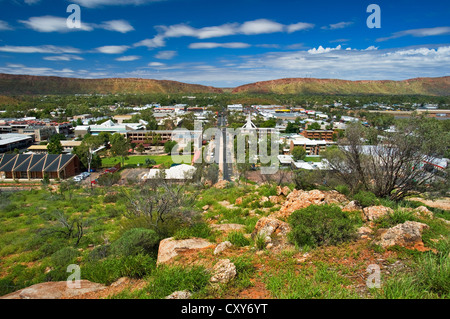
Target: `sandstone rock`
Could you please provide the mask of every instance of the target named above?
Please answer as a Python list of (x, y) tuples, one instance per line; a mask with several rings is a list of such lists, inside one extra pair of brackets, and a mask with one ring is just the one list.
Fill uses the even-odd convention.
[(130, 278), (126, 277), (121, 277), (123, 278), (120, 278), (109, 286), (113, 287), (116, 287), (128, 284), (130, 282)]
[(263, 217), (258, 221), (252, 234), (252, 237), (260, 236), (269, 237), (275, 234), (281, 237), (286, 237), (288, 233), (289, 233), (291, 229), (288, 223), (279, 220), (275, 218), (269, 217)]
[(296, 210), (300, 209), (305, 208), (311, 205), (334, 204), (338, 204), (342, 203), (347, 202), (347, 198), (343, 195), (336, 191), (327, 191), (313, 190), (309, 191), (297, 190), (293, 190), (287, 197), (279, 212), (273, 215), (278, 218), (287, 218), (290, 214)]
[(85, 280), (80, 280), (80, 288), (69, 288), (66, 281), (54, 282), (47, 282), (34, 285), (15, 292), (2, 297), (0, 299), (58, 299), (75, 297), (83, 294), (102, 290), (107, 287), (101, 284), (95, 283)]
[(342, 211), (347, 212), (358, 211), (362, 211), (362, 207), (358, 205), (356, 201), (352, 201), (343, 207)]
[(204, 211), (207, 211), (210, 207), (210, 205), (206, 205), (202, 207), (203, 212)]
[(224, 259), (222, 260), (221, 260), (214, 266), (213, 271), (213, 275), (210, 280), (213, 283), (227, 283), (233, 279), (236, 275), (236, 268), (234, 264), (228, 259)]
[(165, 263), (169, 261), (175, 257), (181, 252), (206, 248), (214, 245), (214, 244), (204, 239), (198, 238), (194, 238), (182, 240), (175, 240), (171, 237), (172, 238), (167, 238), (161, 241), (159, 247), (157, 260), (157, 264)]
[(214, 251), (214, 255), (216, 255), (231, 247), (232, 247), (231, 241), (230, 243), (228, 240), (217, 245)]
[(215, 224), (211, 225), (211, 229), (212, 228), (215, 230), (223, 232), (235, 231), (239, 231), (245, 229), (245, 225), (239, 224), (233, 224), (229, 223), (231, 224)]
[(218, 189), (222, 189), (228, 186), (229, 182), (225, 180), (222, 180), (213, 185), (213, 187)]
[(185, 290), (183, 291), (177, 291), (166, 297), (165, 299), (189, 299), (193, 296), (192, 295), (189, 291)]
[(394, 212), (391, 208), (382, 206), (371, 206), (363, 209), (363, 219), (366, 221), (372, 221), (380, 218), (386, 215), (391, 214)]
[(360, 227), (357, 231), (358, 237), (362, 239), (366, 239), (370, 237), (368, 236), (373, 233), (373, 230), (371, 228), (362, 226), (364, 227)]
[(427, 225), (422, 223), (410, 221), (406, 221), (405, 223), (397, 225), (389, 229), (381, 234), (380, 240), (376, 241), (376, 243), (383, 247), (388, 247), (398, 245), (406, 247), (410, 247), (422, 242), (422, 233), (424, 229), (428, 229), (430, 227)]
[(431, 219), (435, 217), (434, 216), (432, 212), (427, 208), (425, 206), (421, 206), (414, 209), (414, 216), (421, 218), (427, 218)]
[(269, 198), (265, 196), (262, 196), (260, 200), (261, 205), (262, 204), (270, 200), (269, 199)]
[(284, 196), (288, 196), (291, 191), (290, 191), (289, 187), (286, 186), (282, 188), (281, 186), (277, 186), (277, 194), (278, 196), (282, 195)]
[(236, 205), (241, 205), (243, 201), (243, 199), (244, 198), (240, 197), (236, 199), (235, 204)]
[(269, 199), (270, 202), (274, 204), (278, 204), (283, 202), (284, 200), (285, 199), (281, 196), (270, 196)]

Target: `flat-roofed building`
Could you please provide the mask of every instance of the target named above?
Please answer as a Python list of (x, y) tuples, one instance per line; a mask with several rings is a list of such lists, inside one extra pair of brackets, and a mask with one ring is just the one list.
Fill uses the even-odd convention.
[(25, 148), (33, 143), (34, 141), (33, 137), (28, 135), (9, 133), (11, 134), (0, 134), (0, 153), (6, 153), (4, 152), (14, 151), (14, 149), (20, 149), (18, 150)]

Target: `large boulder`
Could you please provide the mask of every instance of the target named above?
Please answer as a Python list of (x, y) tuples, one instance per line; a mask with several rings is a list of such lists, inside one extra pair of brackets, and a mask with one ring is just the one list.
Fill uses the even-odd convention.
[(200, 238), (193, 238), (181, 240), (176, 240), (172, 238), (167, 238), (161, 241), (159, 247), (157, 260), (157, 264), (166, 263), (168, 262), (181, 253), (186, 251), (203, 249), (205, 248), (214, 246), (214, 244), (204, 239)]
[(311, 205), (334, 204), (342, 204), (348, 201), (345, 195), (341, 194), (336, 191), (327, 191), (313, 190), (309, 191), (297, 190), (293, 190), (287, 197), (279, 212), (273, 215), (278, 218), (286, 218), (290, 216), (293, 212), (300, 209), (305, 208)]
[(107, 287), (101, 284), (95, 283), (85, 280), (80, 280), (80, 288), (68, 288), (68, 281), (52, 282), (46, 282), (34, 285), (15, 292), (4, 296), (0, 298), (1, 299), (56, 299), (71, 298), (79, 296), (83, 294), (88, 293), (94, 292), (102, 290)]
[(221, 259), (213, 268), (213, 275), (210, 280), (213, 283), (227, 283), (233, 279), (236, 275), (237, 274), (235, 265), (228, 259)]
[(363, 216), (362, 216), (365, 221), (373, 221), (390, 214), (393, 214), (393, 209), (383, 206), (371, 206), (363, 209)]
[(261, 236), (265, 238), (272, 236), (274, 234), (281, 237), (286, 237), (291, 230), (291, 229), (288, 223), (279, 220), (275, 218), (269, 217), (264, 217), (259, 219), (252, 234), (252, 237)]
[(395, 226), (387, 230), (382, 232), (380, 239), (375, 242), (377, 244), (385, 248), (396, 245), (407, 247), (413, 247), (418, 244), (422, 244), (422, 231), (429, 228), (429, 226), (423, 223), (411, 221), (406, 221), (406, 222)]

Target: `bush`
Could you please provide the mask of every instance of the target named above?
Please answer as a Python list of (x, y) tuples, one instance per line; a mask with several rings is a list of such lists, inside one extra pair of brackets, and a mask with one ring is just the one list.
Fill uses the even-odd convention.
[(199, 223), (197, 223), (191, 226), (185, 227), (180, 229), (175, 233), (174, 238), (174, 239), (178, 240), (196, 237), (199, 238), (208, 238), (212, 236), (212, 232), (208, 224), (203, 222)]
[(155, 231), (147, 229), (141, 228), (136, 228), (127, 231), (117, 240), (111, 244), (111, 251), (113, 255), (122, 256), (128, 256), (140, 254), (151, 254), (155, 253), (160, 240), (158, 236)]
[(348, 196), (350, 193), (350, 191), (347, 185), (337, 185), (335, 188), (335, 190), (344, 195)]
[(150, 256), (141, 254), (137, 254), (137, 255), (118, 258), (111, 257), (99, 262), (90, 262), (82, 267), (82, 279), (84, 279), (103, 284), (108, 285), (122, 277), (141, 278), (152, 273), (155, 268), (156, 262), (154, 258)]
[(228, 234), (227, 239), (229, 241), (234, 245), (238, 247), (242, 247), (247, 246), (250, 244), (250, 241), (246, 238), (242, 232), (237, 231), (233, 231)]
[(89, 261), (97, 261), (106, 258), (109, 254), (110, 250), (110, 246), (109, 244), (107, 245), (103, 245), (95, 248), (89, 253), (88, 258)]
[(379, 204), (379, 202), (375, 194), (365, 191), (361, 191), (359, 192), (353, 196), (354, 200), (355, 200), (363, 207), (375, 206)]
[(296, 244), (302, 247), (313, 247), (325, 245), (335, 245), (353, 239), (356, 231), (356, 226), (359, 222), (357, 218), (352, 218), (350, 214), (342, 212), (339, 207), (332, 205), (312, 205), (308, 207), (294, 212), (289, 218), (289, 222), (293, 230), (289, 234), (289, 239)]
[(70, 247), (66, 247), (61, 249), (54, 253), (51, 257), (52, 264), (57, 268), (67, 268), (67, 266), (74, 263), (79, 255), (78, 251), (74, 248)]

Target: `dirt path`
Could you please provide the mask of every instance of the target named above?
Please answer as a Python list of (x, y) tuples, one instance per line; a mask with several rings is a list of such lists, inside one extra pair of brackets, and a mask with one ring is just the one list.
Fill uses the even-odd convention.
[(450, 210), (450, 198), (446, 197), (447, 198), (443, 198), (436, 200), (428, 200), (421, 198), (417, 198), (419, 197), (415, 198), (409, 198), (409, 200), (414, 201), (419, 201), (423, 203), (428, 206), (445, 210)]

